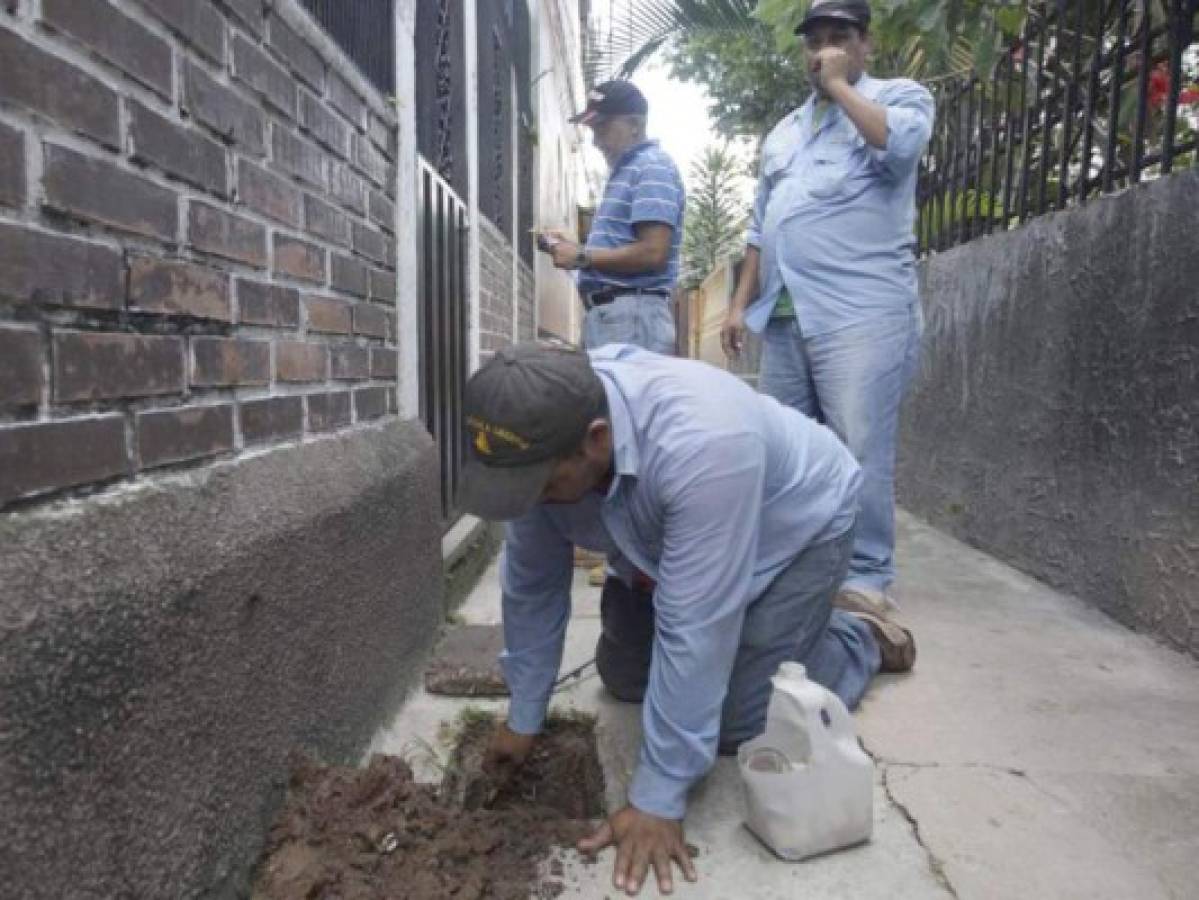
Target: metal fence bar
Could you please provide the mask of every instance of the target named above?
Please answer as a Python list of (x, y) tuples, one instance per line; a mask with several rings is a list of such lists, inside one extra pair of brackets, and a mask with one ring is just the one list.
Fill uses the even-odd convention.
[(1114, 184), (1114, 171), (1117, 156), (1121, 93), (1124, 67), (1128, 4), (1121, 2), (1117, 24), (1116, 43), (1113, 49), (1114, 61), (1108, 110), (1108, 138), (1104, 161), (1102, 189), (1104, 193), (1111, 192)]
[(1175, 142), (1177, 122), (1177, 108), (1182, 76), (1181, 62), (1182, 52), (1181, 31), (1185, 25), (1189, 32), (1190, 24), (1183, 17), (1188, 14), (1187, 0), (1165, 0), (1167, 12), (1167, 38), (1169, 58), (1168, 68), (1170, 83), (1166, 106), (1163, 128), (1161, 169), (1164, 175), (1172, 171), (1175, 152)]
[(1069, 79), (1066, 90), (1062, 118), (1063, 131), (1062, 146), (1059, 162), (1059, 179), (1057, 209), (1065, 208), (1069, 197), (1069, 169), (1072, 153), (1074, 113), (1078, 100), (1078, 91), (1082, 62), (1082, 47), (1085, 22), (1085, 4), (1077, 1), (1075, 5), (1076, 15), (1073, 31), (1074, 36), (1072, 62)]
[[(1043, 101), (1041, 105), (1040, 146), (1040, 166), (1038, 187), (1037, 208), (1039, 214), (1043, 214), (1050, 206), (1048, 199), (1048, 178), (1053, 150), (1053, 124), (1052, 115), (1054, 107), (1053, 101), (1061, 91), (1060, 68), (1062, 40), (1062, 21), (1064, 17), (1057, 6), (1053, 15), (1055, 28), (1054, 34), (1053, 57), (1055, 64), (1051, 65), (1053, 76), (1047, 82), (1052, 85), (1050, 93)], [(1045, 48), (1042, 40), (1038, 61), (1038, 80), (1044, 82)], [(1048, 34), (1048, 23), (1046, 23), (1044, 34)]]

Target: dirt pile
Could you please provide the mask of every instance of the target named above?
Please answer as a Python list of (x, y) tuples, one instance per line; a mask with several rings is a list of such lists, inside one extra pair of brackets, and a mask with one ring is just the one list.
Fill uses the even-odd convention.
[(552, 879), (538, 882), (538, 865), (556, 847), (569, 847), (590, 830), (589, 820), (603, 815), (603, 779), (595, 752), (593, 722), (580, 719), (551, 719), (522, 771), (490, 799), (487, 808), (467, 810), (458, 805), (461, 793), (446, 789), (482, 754), (494, 723), (478, 717), (467, 723), (446, 773), (446, 784), (441, 787), (415, 783), (410, 766), (398, 757), (374, 756), (366, 769), (323, 766), (301, 759), (294, 766), (285, 807), (270, 833), (253, 895), (256, 900), (363, 900), (433, 900), (440, 897), (467, 900), (526, 900), (531, 896), (555, 897), (564, 887)]

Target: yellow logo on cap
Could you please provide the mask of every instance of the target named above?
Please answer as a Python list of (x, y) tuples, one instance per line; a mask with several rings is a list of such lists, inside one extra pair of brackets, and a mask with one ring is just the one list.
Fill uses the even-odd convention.
[(473, 416), (466, 418), (467, 425), (475, 434), (473, 442), (475, 448), (481, 455), (490, 456), (494, 451), (492, 440), (498, 440), (520, 450), (527, 450), (531, 445), (527, 439), (502, 426), (495, 425)]

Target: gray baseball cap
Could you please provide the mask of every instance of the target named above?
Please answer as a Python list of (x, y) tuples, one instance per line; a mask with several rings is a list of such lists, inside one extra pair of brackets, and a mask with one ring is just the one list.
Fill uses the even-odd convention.
[(604, 390), (586, 352), (524, 343), (501, 349), (469, 379), (464, 392), (463, 409), (469, 444), (458, 501), (460, 509), (488, 520), (505, 521), (522, 517), (539, 501), (557, 461), (581, 445), (591, 422), (599, 415), (606, 401)]
[(795, 34), (804, 34), (815, 21), (834, 19), (851, 23), (863, 29), (868, 28), (871, 20), (871, 10), (867, 0), (812, 0), (803, 19), (795, 30)]

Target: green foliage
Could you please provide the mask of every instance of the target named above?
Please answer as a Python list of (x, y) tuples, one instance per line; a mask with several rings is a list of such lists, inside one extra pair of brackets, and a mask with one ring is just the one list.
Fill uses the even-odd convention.
[(682, 282), (685, 287), (695, 287), (721, 262), (738, 251), (742, 244), (747, 213), (743, 196), (744, 166), (729, 145), (709, 145), (700, 158), (692, 164), (688, 179), (688, 196), (682, 248), (683, 264)]

